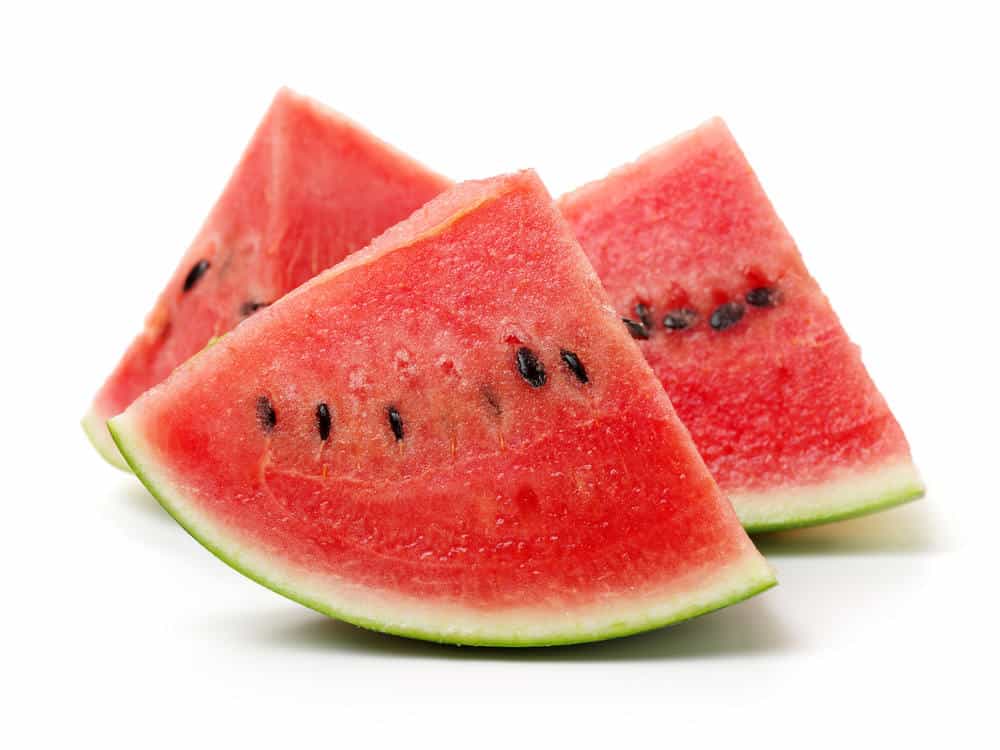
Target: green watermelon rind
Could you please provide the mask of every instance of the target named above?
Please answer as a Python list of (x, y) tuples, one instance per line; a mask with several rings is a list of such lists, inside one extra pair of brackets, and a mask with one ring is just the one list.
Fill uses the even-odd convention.
[[(121, 454), (136, 476), (170, 516), (191, 536), (210, 552), (233, 569), (261, 585), (322, 614), (372, 631), (445, 644), (496, 647), (558, 646), (607, 640), (632, 635), (678, 623), (743, 601), (776, 585), (777, 581), (771, 568), (764, 559), (750, 546), (752, 554), (736, 568), (737, 572), (745, 570), (740, 586), (729, 586), (721, 596), (674, 609), (666, 617), (652, 617), (640, 622), (614, 622), (601, 629), (548, 634), (539, 637), (515, 635), (448, 633), (427, 628), (403, 626), (384, 622), (352, 612), (345, 611), (277, 583), (254, 566), (243, 563), (223, 548), (224, 544), (214, 543), (180, 507), (169, 499), (171, 493), (158, 486), (137, 456), (138, 451), (131, 447), (127, 429), (116, 423), (117, 419), (108, 422), (108, 429)], [(692, 598), (700, 592), (694, 589)]]
[[(853, 476), (807, 488), (773, 491), (765, 494), (767, 504), (772, 508), (767, 512), (760, 512), (761, 496), (753, 499), (734, 492), (730, 496), (741, 522), (749, 534), (757, 534), (811, 527), (868, 515), (916, 500), (924, 496), (925, 487), (912, 462), (908, 459), (898, 463), (859, 472)], [(794, 499), (794, 495), (803, 491), (808, 492), (813, 498), (813, 508), (803, 508), (800, 500)]]
[(921, 486), (914, 486), (891, 492), (883, 496), (866, 500), (860, 506), (849, 509), (817, 515), (792, 516), (779, 521), (757, 523), (748, 522), (743, 525), (749, 534), (757, 534), (805, 528), (858, 518), (876, 513), (914, 501), (924, 496), (926, 490)]
[(124, 472), (129, 472), (130, 468), (117, 448), (107, 426), (106, 420), (98, 415), (92, 407), (81, 420), (81, 425), (90, 443), (106, 462)]

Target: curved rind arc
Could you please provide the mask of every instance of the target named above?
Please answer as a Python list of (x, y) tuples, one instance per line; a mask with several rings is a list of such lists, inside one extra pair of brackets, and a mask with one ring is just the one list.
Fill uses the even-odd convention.
[(81, 421), (81, 425), (90, 442), (106, 462), (118, 469), (127, 472), (132, 471), (116, 446), (108, 427), (106, 419), (98, 415), (92, 406)]
[(812, 485), (782, 488), (760, 492), (730, 493), (730, 498), (745, 529), (750, 533), (762, 533), (808, 527), (857, 517), (873, 513), (920, 498), (925, 494), (924, 484), (912, 462), (908, 458), (871, 468), (866, 468), (845, 476)]
[(290, 570), (250, 549), (198, 511), (195, 506), (170, 488), (155, 464), (145, 455), (140, 438), (129, 429), (127, 415), (108, 421), (109, 432), (134, 473), (169, 514), (202, 545), (230, 567), (275, 592), (326, 615), (374, 631), (435, 642), (462, 645), (513, 647), (563, 645), (612, 639), (658, 628), (735, 604), (777, 584), (770, 566), (752, 547), (744, 559), (683, 592), (636, 602), (632, 611), (602, 607), (554, 617), (550, 611), (532, 618), (530, 613), (491, 615), (460, 607), (448, 609), (401, 597), (395, 599), (366, 590), (356, 591), (353, 602), (346, 586), (339, 591), (308, 580), (308, 572)]

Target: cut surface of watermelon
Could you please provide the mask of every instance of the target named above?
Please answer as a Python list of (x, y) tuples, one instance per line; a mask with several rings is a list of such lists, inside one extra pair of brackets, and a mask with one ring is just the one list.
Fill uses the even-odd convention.
[(257, 581), (316, 610), (376, 630), (444, 642), (498, 645), (544, 645), (604, 639), (660, 626), (725, 606), (774, 585), (774, 577), (714, 482), (656, 378), (610, 307), (599, 281), (534, 172), (457, 185), (342, 263), (314, 278), (200, 353), (109, 423), (116, 442), (137, 475), (179, 523), (220, 558)]
[(728, 494), (745, 526), (753, 532), (807, 525), (863, 514), (918, 497), (924, 492), (904, 434), (864, 368), (857, 348), (848, 338), (830, 304), (805, 267), (795, 243), (774, 210), (744, 156), (723, 122), (716, 119), (650, 152), (634, 162), (563, 197), (559, 204), (612, 299), (615, 309), (628, 323), (721, 488)]
[(451, 183), (379, 140), (353, 122), (311, 100), (284, 89), (278, 93), (213, 210), (161, 294), (144, 327), (98, 393), (82, 424), (99, 453), (115, 466), (126, 467), (106, 428), (106, 420), (122, 411), (143, 392), (166, 377), (178, 365), (202, 349), (211, 338), (219, 336), (319, 272), (330, 267), (445, 189)]

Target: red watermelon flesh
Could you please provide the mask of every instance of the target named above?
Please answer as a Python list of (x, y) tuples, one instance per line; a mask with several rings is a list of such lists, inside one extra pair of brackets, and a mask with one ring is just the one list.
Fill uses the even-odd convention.
[(626, 319), (711, 471), (749, 530), (764, 530), (817, 523), (863, 513), (917, 497), (923, 492), (904, 434), (864, 368), (857, 348), (848, 338), (830, 304), (805, 267), (795, 243), (776, 214), (739, 147), (721, 120), (713, 120), (599, 180), (561, 198), (560, 206), (609, 293), (617, 312)]
[(613, 637), (677, 621), (742, 599), (773, 584), (773, 576), (710, 475), (656, 378), (610, 306), (594, 272), (534, 173), (526, 172), (454, 187), (354, 255), (262, 311), (181, 367), (110, 423), (115, 440), (136, 474), (188, 531), (229, 564), (263, 584), (320, 611), (373, 629), (447, 642), (506, 645), (565, 643)]
[(286, 89), (279, 92), (253, 137), (229, 183), (148, 316), (144, 327), (100, 390), (83, 422), (87, 433), (106, 460), (126, 468), (104, 425), (107, 419), (123, 411), (138, 395), (165, 378), (175, 367), (247, 317), (357, 249), (445, 189), (450, 182), (403, 155), (342, 116)]

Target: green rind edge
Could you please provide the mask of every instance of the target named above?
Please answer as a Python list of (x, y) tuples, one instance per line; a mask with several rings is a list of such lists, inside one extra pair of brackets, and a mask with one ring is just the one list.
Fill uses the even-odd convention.
[(812, 527), (869, 515), (916, 500), (924, 496), (926, 491), (922, 485), (914, 484), (888, 493), (843, 510), (826, 511), (815, 514), (795, 516), (759, 523), (748, 521), (743, 523), (745, 530), (750, 534), (758, 534)]
[[(112, 453), (108, 448), (108, 443), (102, 441), (98, 435), (94, 434), (93, 429), (95, 429), (94, 425), (105, 425), (103, 421), (94, 420), (90, 419), (92, 412), (82, 418), (80, 424), (89, 442), (103, 459), (112, 466), (124, 472), (130, 472), (130, 467), (120, 452)], [(113, 441), (112, 446), (117, 445)]]
[(756, 579), (745, 589), (716, 601), (697, 605), (673, 613), (670, 617), (634, 625), (613, 626), (603, 631), (540, 639), (505, 639), (495, 638), (461, 639), (449, 637), (433, 631), (389, 626), (377, 621), (340, 612), (323, 603), (302, 596), (272, 583), (263, 576), (243, 567), (233, 560), (221, 549), (203, 539), (144, 474), (128, 447), (125, 439), (109, 421), (108, 429), (121, 454), (136, 476), (168, 514), (192, 537), (220, 560), (241, 574), (283, 596), (329, 617), (372, 631), (443, 644), (492, 647), (516, 647), (561, 646), (608, 640), (633, 635), (674, 624), (730, 606), (771, 588), (778, 583), (773, 575)]

